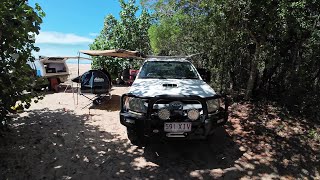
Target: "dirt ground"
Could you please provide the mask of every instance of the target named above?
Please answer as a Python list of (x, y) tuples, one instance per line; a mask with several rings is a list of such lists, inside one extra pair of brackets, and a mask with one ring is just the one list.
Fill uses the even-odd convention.
[(103, 105), (92, 109), (84, 108), (90, 101), (85, 97), (74, 94), (69, 91), (51, 94), (47, 94), (43, 100), (36, 104), (32, 104), (31, 109), (15, 115), (9, 126), (10, 130), (0, 134), (0, 179), (142, 179), (278, 179), (320, 179), (319, 152), (319, 141), (305, 136), (305, 132), (312, 128), (319, 131), (319, 127), (313, 127), (304, 120), (294, 120), (290, 117), (282, 114), (280, 110), (270, 106), (261, 107), (250, 104), (233, 104), (230, 108), (230, 113), (229, 121), (224, 127), (218, 128), (216, 134), (207, 141), (180, 141), (154, 142), (142, 148), (132, 145), (127, 139), (125, 129), (119, 122), (119, 103), (120, 96), (128, 91), (128, 87), (114, 87), (112, 99)]

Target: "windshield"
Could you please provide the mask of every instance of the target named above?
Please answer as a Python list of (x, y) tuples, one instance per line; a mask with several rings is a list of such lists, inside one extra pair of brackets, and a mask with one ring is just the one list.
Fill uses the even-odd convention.
[(169, 61), (147, 61), (149, 62), (145, 62), (143, 66), (139, 75), (139, 78), (146, 79), (146, 78), (167, 79), (199, 79), (196, 69), (194, 68), (190, 62)]

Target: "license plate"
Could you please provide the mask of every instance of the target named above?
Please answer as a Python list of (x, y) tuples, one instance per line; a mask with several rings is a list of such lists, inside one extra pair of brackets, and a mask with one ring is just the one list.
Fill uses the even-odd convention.
[(164, 126), (164, 131), (167, 132), (190, 132), (191, 130), (191, 126), (192, 126), (191, 122), (184, 122), (180, 123), (165, 123)]

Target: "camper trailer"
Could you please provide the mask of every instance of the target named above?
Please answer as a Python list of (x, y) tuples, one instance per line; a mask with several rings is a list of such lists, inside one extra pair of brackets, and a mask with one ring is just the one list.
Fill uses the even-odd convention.
[(44, 77), (49, 78), (47, 79), (56, 78), (58, 81), (58, 83), (62, 83), (66, 81), (67, 81), (69, 74), (69, 70), (65, 60), (69, 59), (65, 57), (44, 57), (40, 56), (39, 60), (41, 75)]

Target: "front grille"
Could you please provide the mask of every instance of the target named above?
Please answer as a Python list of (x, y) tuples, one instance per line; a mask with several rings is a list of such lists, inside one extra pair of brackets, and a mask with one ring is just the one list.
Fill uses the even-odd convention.
[(194, 109), (202, 110), (202, 106), (201, 102), (200, 102), (196, 100), (186, 100), (182, 101), (168, 100), (159, 100), (155, 102), (153, 106), (153, 109), (158, 109), (165, 108), (172, 109), (172, 107), (170, 107), (170, 103), (177, 102), (181, 102), (183, 107), (183, 110), (187, 110)]

